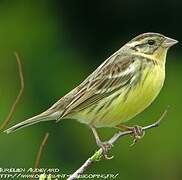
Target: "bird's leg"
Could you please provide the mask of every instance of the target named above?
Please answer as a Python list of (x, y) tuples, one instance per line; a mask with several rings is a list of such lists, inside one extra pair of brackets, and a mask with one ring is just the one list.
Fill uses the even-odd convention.
[(130, 145), (132, 146), (137, 143), (139, 139), (143, 138), (144, 134), (145, 136), (145, 131), (143, 131), (142, 127), (137, 125), (133, 126), (134, 127), (130, 127), (123, 125), (117, 125), (116, 128), (122, 131), (132, 131), (131, 137), (132, 135), (133, 139), (133, 143)]
[(101, 141), (99, 136), (97, 132), (95, 127), (93, 126), (89, 126), (91, 129), (95, 138), (97, 146), (100, 148), (102, 148), (103, 156), (105, 159), (111, 159), (114, 157), (108, 157), (107, 155), (107, 151), (114, 145), (111, 144), (107, 141), (103, 142)]

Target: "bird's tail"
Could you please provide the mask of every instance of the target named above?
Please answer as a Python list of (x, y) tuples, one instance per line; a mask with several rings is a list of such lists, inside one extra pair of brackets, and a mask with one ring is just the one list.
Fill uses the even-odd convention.
[(49, 110), (46, 111), (38, 115), (28, 119), (15, 125), (8, 129), (3, 132), (9, 133), (8, 134), (16, 131), (22, 128), (35, 124), (40, 122), (52, 120), (56, 120), (59, 116), (59, 112), (52, 112)]

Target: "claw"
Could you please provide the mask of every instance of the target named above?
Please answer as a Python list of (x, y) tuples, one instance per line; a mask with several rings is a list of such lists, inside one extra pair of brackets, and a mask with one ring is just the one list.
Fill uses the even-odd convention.
[(113, 159), (115, 157), (113, 156), (109, 157), (107, 154), (108, 150), (110, 150), (113, 146), (114, 145), (108, 142), (100, 142), (97, 144), (101, 149), (102, 147), (102, 152), (104, 159), (109, 160)]
[(110, 156), (110, 158), (107, 154), (103, 154), (104, 159), (109, 160), (113, 159), (114, 157), (115, 156)]
[(130, 147), (134, 145), (138, 142), (138, 140), (144, 137), (145, 133), (145, 131), (143, 131), (142, 127), (137, 125), (133, 126), (135, 127), (129, 127), (129, 130), (133, 131), (132, 132), (132, 134), (131, 134), (133, 138), (133, 142), (130, 146)]

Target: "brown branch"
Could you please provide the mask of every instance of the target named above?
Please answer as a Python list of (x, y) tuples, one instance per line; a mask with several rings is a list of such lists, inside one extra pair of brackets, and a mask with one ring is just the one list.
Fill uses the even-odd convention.
[[(20, 58), (18, 53), (16, 52), (14, 52), (14, 56), (15, 56), (18, 67), (19, 76), (20, 80), (20, 89), (18, 94), (6, 118), (0, 127), (0, 131), (1, 130), (5, 129), (8, 124), (10, 121), (13, 115), (20, 100), (22, 96), (24, 89), (24, 78), (22, 66)], [(40, 161), (41, 156), (45, 145), (48, 139), (49, 135), (49, 133), (46, 133), (39, 148), (39, 150), (37, 154), (34, 167), (37, 168), (39, 167)]]
[(39, 150), (37, 154), (35, 163), (34, 168), (38, 168), (40, 163), (40, 159), (45, 145), (48, 139), (49, 135), (49, 133), (46, 133), (39, 148)]
[[(93, 163), (100, 161), (103, 156), (103, 151), (101, 147), (100, 149), (95, 152), (93, 156), (87, 159), (81, 167), (77, 170), (68, 178), (66, 179), (69, 180), (74, 180), (78, 178), (79, 178), (79, 176), (85, 172)], [(166, 108), (166, 109), (162, 114), (159, 119), (152, 124), (151, 124), (147, 126), (142, 127), (142, 129), (145, 133), (145, 131), (159, 126), (163, 118), (164, 118), (168, 111), (168, 108)], [(134, 132), (132, 131), (123, 131), (125, 132), (119, 131), (118, 133), (114, 134), (114, 135), (108, 142), (113, 145), (117, 140), (127, 135), (130, 135)], [(109, 149), (108, 148), (106, 153), (107, 153)]]
[(22, 67), (21, 61), (19, 56), (17, 52), (14, 52), (15, 57), (17, 62), (19, 74), (20, 80), (21, 85), (20, 90), (17, 97), (16, 98), (6, 118), (0, 127), (0, 131), (1, 130), (5, 129), (8, 124), (10, 121), (12, 117), (14, 112), (15, 112), (17, 105), (18, 104), (21, 97), (23, 93), (24, 89), (24, 79)]
[[(34, 168), (38, 168), (40, 164), (40, 161), (42, 153), (47, 142), (49, 135), (49, 133), (46, 133), (40, 145), (36, 158)], [(31, 180), (35, 180), (34, 179), (35, 172), (33, 172)]]

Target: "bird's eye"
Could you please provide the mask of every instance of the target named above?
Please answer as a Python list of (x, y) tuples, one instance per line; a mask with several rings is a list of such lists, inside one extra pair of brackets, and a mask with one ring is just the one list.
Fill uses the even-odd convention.
[(149, 39), (148, 42), (149, 45), (154, 45), (155, 44), (155, 40)]

